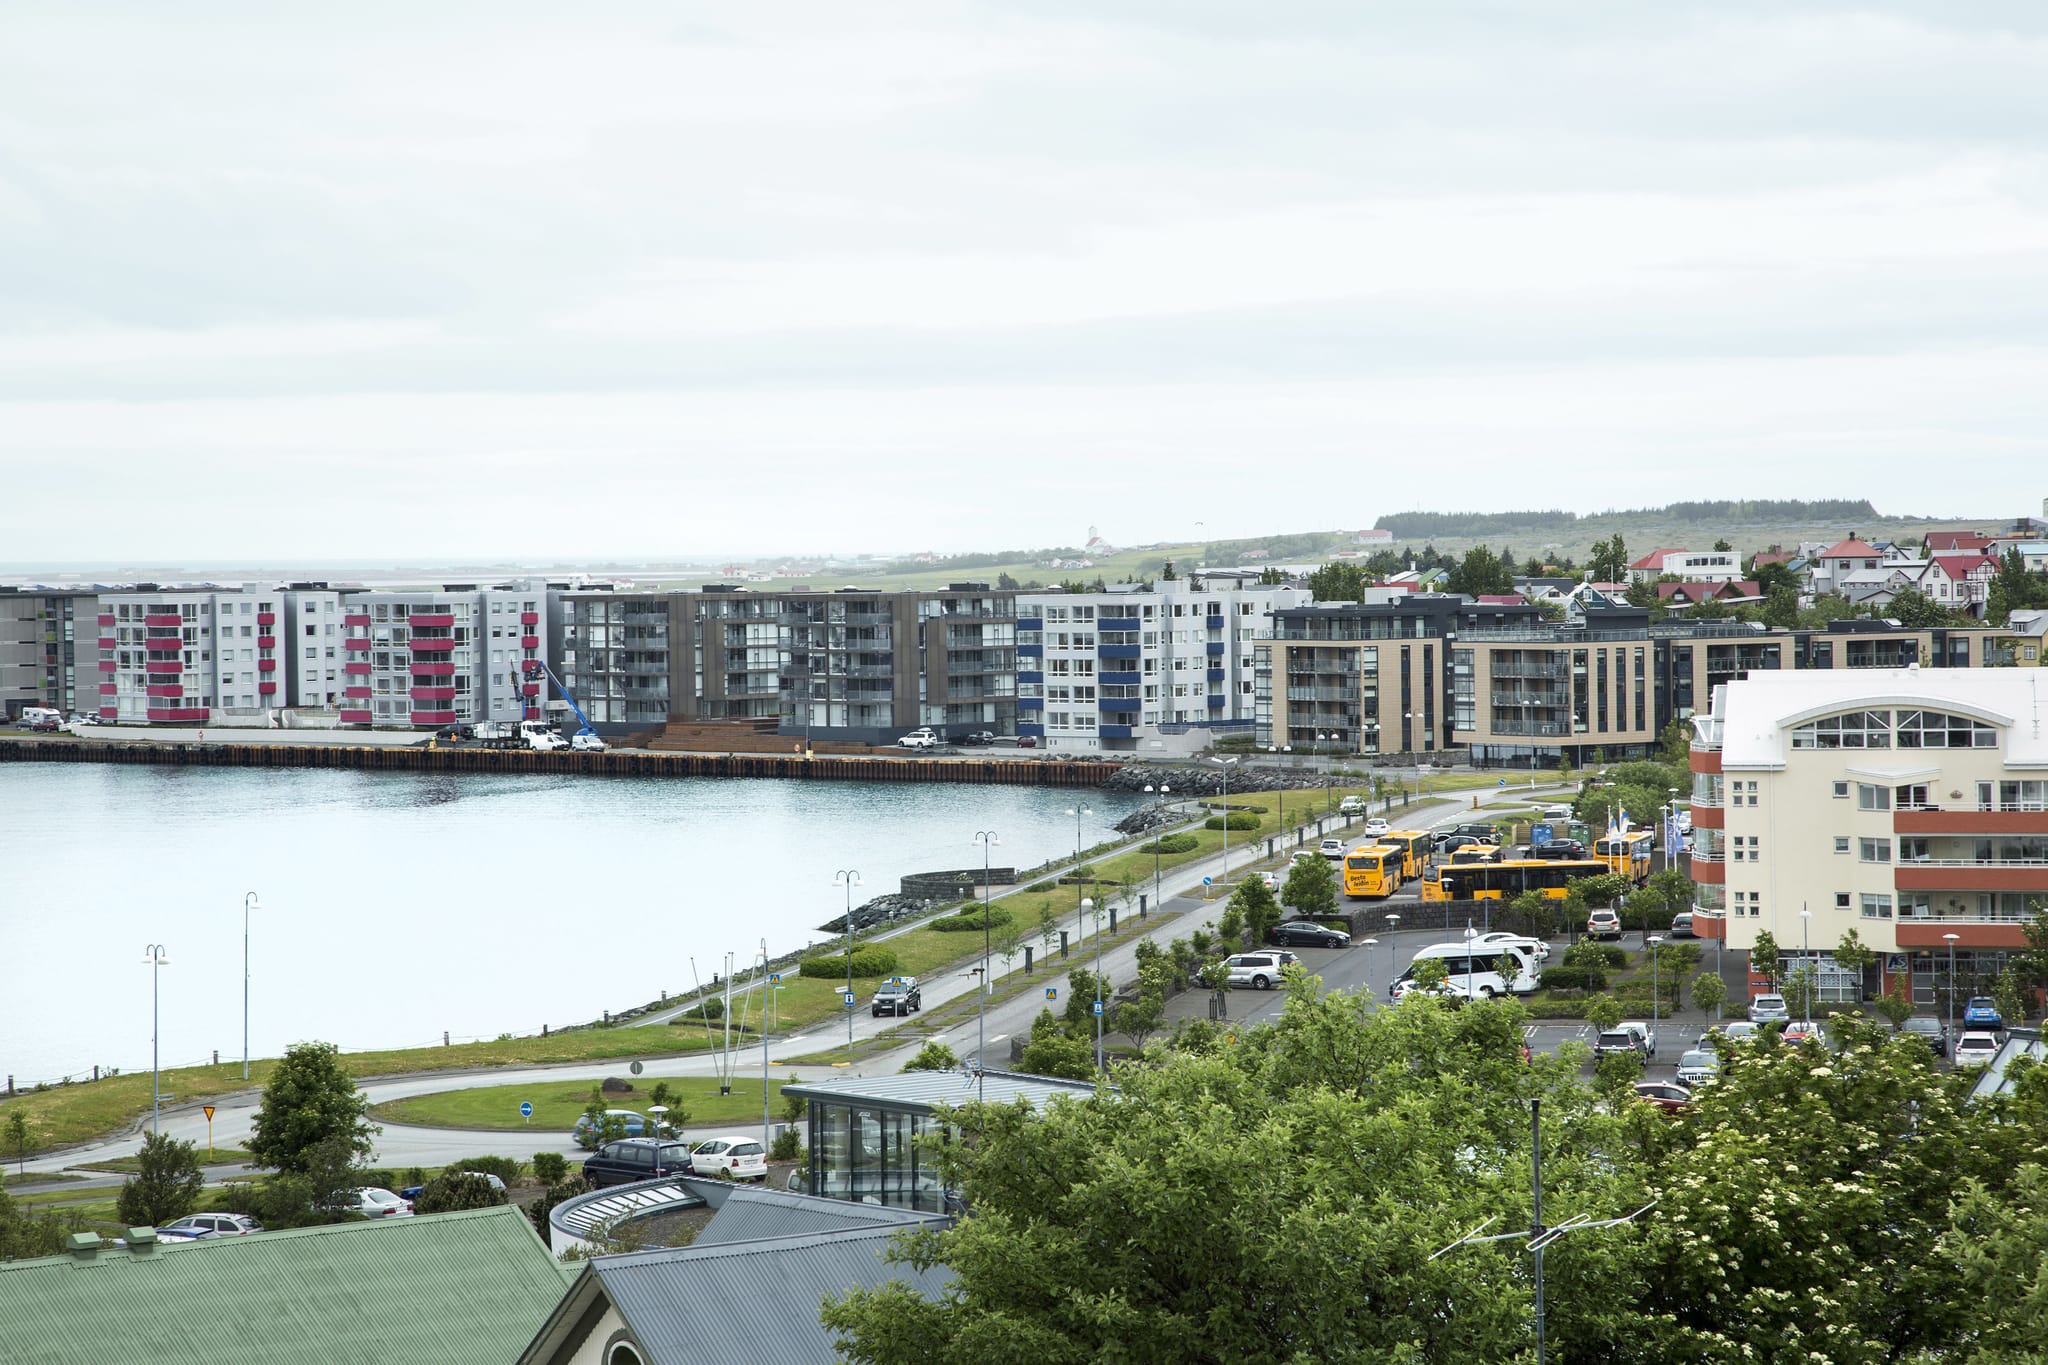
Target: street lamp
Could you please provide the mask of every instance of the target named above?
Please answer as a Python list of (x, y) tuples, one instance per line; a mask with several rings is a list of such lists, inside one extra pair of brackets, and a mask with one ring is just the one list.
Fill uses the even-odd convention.
[(250, 1077), (249, 1054), (249, 983), (250, 977), (249, 960), (249, 937), (250, 911), (257, 906), (257, 893), (250, 891), (245, 897), (244, 950), (244, 1039), (243, 1078), (246, 1082)]
[(1955, 1037), (1954, 986), (1955, 976), (1955, 945), (1959, 939), (1959, 934), (1950, 932), (1942, 935), (1948, 946), (1948, 1032), (1951, 1048), (1953, 1048)]
[(160, 1137), (160, 1111), (161, 1099), (159, 1057), (159, 990), (160, 968), (168, 964), (167, 947), (161, 944), (148, 944), (145, 949), (145, 965), (152, 965), (152, 1051), (153, 1107), (152, 1132)]
[(1800, 915), (1802, 922), (1802, 963), (1803, 1003), (1802, 1010), (1805, 1023), (1811, 1026), (1811, 995), (1815, 973), (1810, 952), (1810, 912), (1803, 903)]
[[(1161, 908), (1160, 893), (1160, 841), (1163, 836), (1162, 826), (1154, 826), (1155, 872), (1155, 884), (1153, 896), (1154, 908)], [(1157, 795), (1164, 797), (1170, 794), (1170, 788), (1162, 781), (1156, 788)], [(1148, 784), (1143, 790), (1148, 794), (1154, 794), (1155, 788)]]
[(1469, 921), (1463, 935), (1466, 949), (1465, 962), (1465, 990), (1468, 1001), (1473, 997), (1474, 991), (1473, 978), (1477, 969), (1473, 960), (1476, 950), (1476, 942), (1477, 932)]
[(1077, 941), (1083, 933), (1081, 904), (1082, 900), (1083, 880), (1080, 874), (1082, 860), (1081, 827), (1081, 818), (1094, 815), (1091, 809), (1077, 803), (1076, 807), (1068, 808), (1065, 813), (1075, 817), (1075, 854), (1074, 877), (1077, 895), (1077, 918), (1075, 935)]
[(1653, 1007), (1652, 1048), (1660, 1020), (1659, 967), (1659, 947), (1664, 940), (1662, 935), (1649, 935), (1646, 940), (1653, 972), (1653, 984), (1652, 1001)]
[(985, 1070), (985, 1023), (986, 1001), (989, 992), (991, 960), (989, 849), (999, 843), (999, 837), (993, 829), (974, 832), (973, 839), (984, 848), (984, 957), (981, 969), (981, 987), (977, 1021), (977, 1053), (975, 1069), (977, 1080), (977, 1102), (984, 1098), (982, 1074)]
[(834, 885), (845, 887), (846, 965), (847, 971), (844, 1003), (847, 1014), (848, 1046), (850, 1054), (853, 1045), (854, 1011), (851, 1002), (853, 995), (853, 954), (854, 924), (851, 913), (851, 897), (853, 888), (862, 883), (858, 870), (848, 869), (834, 872)]
[(1098, 1074), (1102, 1071), (1103, 1021), (1102, 980), (1101, 973), (1101, 943), (1099, 910), (1093, 898), (1083, 898), (1082, 905), (1085, 911), (1092, 912), (1095, 923), (1094, 1005), (1096, 1069)]
[[(1286, 842), (1286, 826), (1284, 808), (1284, 794), (1285, 790), (1284, 783), (1277, 788), (1278, 808), (1278, 830), (1283, 849)], [(1287, 746), (1276, 751), (1291, 754), (1291, 746)], [(1276, 752), (1275, 746), (1268, 745), (1268, 753)]]
[(1209, 760), (1222, 768), (1222, 826), (1223, 834), (1222, 847), (1223, 865), (1222, 872), (1225, 883), (1229, 878), (1228, 844), (1229, 824), (1231, 812), (1228, 802), (1228, 780), (1230, 767), (1238, 761), (1235, 756), (1227, 758), (1211, 756)]
[[(1367, 996), (1376, 1002), (1377, 998), (1371, 982), (1371, 963), (1372, 949), (1378, 945), (1378, 938), (1368, 937), (1361, 941), (1367, 952)], [(1390, 945), (1390, 960), (1391, 958), (1391, 943)]]

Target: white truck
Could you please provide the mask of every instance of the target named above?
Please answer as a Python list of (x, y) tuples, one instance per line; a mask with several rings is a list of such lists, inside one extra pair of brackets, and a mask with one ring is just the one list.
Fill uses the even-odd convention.
[(935, 733), (929, 727), (922, 727), (898, 738), (897, 747), (914, 750), (928, 750), (937, 748), (939, 741)]
[(543, 721), (521, 721), (520, 731), (529, 749), (539, 751), (553, 751), (569, 748), (569, 742)]
[(470, 737), (481, 747), (502, 749), (520, 746), (525, 738), (513, 724), (499, 721), (479, 721), (470, 728)]

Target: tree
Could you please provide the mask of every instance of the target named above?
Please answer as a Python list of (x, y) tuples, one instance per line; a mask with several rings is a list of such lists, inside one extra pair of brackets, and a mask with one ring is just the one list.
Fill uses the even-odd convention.
[(1365, 570), (1354, 562), (1336, 561), (1321, 566), (1308, 575), (1307, 584), (1316, 602), (1362, 602), (1366, 576)]
[(1282, 889), (1280, 899), (1304, 917), (1327, 915), (1334, 910), (1336, 902), (1336, 878), (1329, 859), (1319, 856), (1295, 859)]
[(1758, 584), (1760, 590), (1767, 595), (1781, 587), (1791, 590), (1795, 600), (1800, 586), (1798, 576), (1782, 561), (1770, 561), (1760, 564), (1752, 560), (1749, 577)]
[(1150, 1038), (1164, 1022), (1164, 995), (1155, 983), (1145, 983), (1141, 988), (1137, 997), (1116, 1007), (1112, 1024), (1114, 1031), (1129, 1039), (1133, 1046), (1141, 1052)]
[(1694, 979), (1692, 988), (1693, 1002), (1696, 1007), (1711, 1013), (1716, 1020), (1721, 1019), (1721, 1011), (1726, 999), (1726, 983), (1719, 973), (1712, 971), (1702, 971)]
[(1999, 559), (1999, 565), (1988, 589), (1985, 619), (1991, 625), (2008, 625), (2012, 611), (2048, 606), (2048, 576), (2029, 572), (2024, 559), (2017, 548), (2009, 548)]
[(1623, 536), (1618, 531), (1608, 541), (1597, 543), (1586, 565), (1595, 582), (1620, 582), (1626, 577), (1630, 561)]
[(1885, 609), (1885, 615), (1900, 622), (1904, 626), (1917, 629), (1946, 625), (1954, 622), (1955, 614), (1920, 591), (1912, 589), (1905, 589), (1894, 594)]
[(1280, 922), (1281, 914), (1279, 903), (1260, 877), (1251, 875), (1239, 883), (1233, 892), (1230, 904), (1241, 915), (1246, 933), (1252, 943), (1263, 943), (1266, 935)]
[(1048, 956), (1058, 944), (1060, 928), (1058, 915), (1049, 900), (1040, 906), (1038, 928), (1041, 945)]
[(927, 1071), (950, 1071), (959, 1069), (960, 1061), (951, 1047), (940, 1041), (934, 1040), (926, 1043), (902, 1068), (902, 1072)]
[(2008, 1028), (2023, 1026), (2027, 1016), (2027, 996), (2017, 972), (2009, 965), (1992, 981), (1991, 994)]
[(1092, 1041), (1072, 1037), (1049, 1010), (1042, 1010), (1032, 1027), (1030, 1040), (1019, 1059), (1024, 1073), (1081, 1080), (1091, 1079), (1095, 1076)]
[(339, 1062), (339, 1049), (331, 1043), (310, 1042), (291, 1045), (275, 1067), (264, 1088), (262, 1102), (255, 1114), (247, 1149), (259, 1165), (291, 1173), (306, 1173), (312, 1150), (331, 1139), (341, 1138), (356, 1158), (367, 1158), (372, 1148), (372, 1137), (382, 1129), (367, 1120), (368, 1101)]
[(1795, 629), (1801, 624), (1801, 612), (1798, 600), (1798, 588), (1788, 584), (1776, 584), (1766, 590), (1758, 618), (1763, 624), (1784, 629)]
[(19, 1160), (21, 1173), (25, 1173), (25, 1157), (34, 1150), (34, 1135), (32, 1126), (24, 1110), (18, 1107), (9, 1112), (4, 1125), (0, 1125), (0, 1137), (4, 1137), (8, 1149)]
[(1905, 1020), (1913, 1015), (1915, 1008), (1902, 980), (1894, 983), (1891, 989), (1877, 996), (1872, 1003), (1874, 1009), (1896, 1031), (1902, 1026)]
[(1852, 926), (1845, 930), (1843, 936), (1831, 953), (1835, 961), (1842, 968), (1855, 974), (1860, 996), (1863, 982), (1869, 969), (1878, 961), (1878, 953), (1863, 943), (1856, 928)]
[(1765, 975), (1775, 989), (1780, 980), (1780, 967), (1782, 954), (1773, 935), (1767, 930), (1757, 933), (1749, 957), (1751, 972)]
[(1505, 562), (1486, 547), (1474, 546), (1448, 574), (1445, 585), (1448, 591), (1476, 597), (1485, 594), (1504, 594), (1513, 592), (1513, 571), (1511, 562)]
[(451, 1167), (426, 1183), (414, 1204), (415, 1213), (426, 1214), (492, 1207), (504, 1202), (504, 1198), (483, 1175)]
[(1729, 552), (1733, 550), (1733, 545), (1724, 537), (1717, 539), (1711, 548), (1716, 552)]
[(64, 1249), (67, 1227), (53, 1213), (46, 1211), (36, 1215), (24, 1212), (4, 1189), (0, 1189), (0, 1261), (55, 1255)]
[(146, 1135), (138, 1156), (138, 1172), (123, 1183), (117, 1201), (117, 1215), (129, 1226), (161, 1226), (192, 1212), (204, 1187), (204, 1178), (194, 1144), (152, 1133)]
[(582, 1113), (579, 1127), (588, 1137), (591, 1147), (601, 1147), (626, 1136), (626, 1121), (622, 1116), (612, 1113), (600, 1086), (593, 1086), (590, 1097)]
[(1619, 1000), (1611, 995), (1599, 995), (1587, 1003), (1586, 1018), (1597, 1030), (1606, 1031), (1615, 1027), (1624, 1018), (1624, 1009)]

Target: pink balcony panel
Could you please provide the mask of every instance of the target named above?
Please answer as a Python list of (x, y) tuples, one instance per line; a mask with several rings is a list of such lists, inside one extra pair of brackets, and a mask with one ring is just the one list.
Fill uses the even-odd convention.
[(343, 649), (350, 652), (366, 652), (370, 650), (372, 644), (368, 638), (344, 638)]
[(344, 694), (347, 698), (356, 699), (370, 699), (373, 690), (368, 686), (349, 686), (344, 689)]
[(521, 690), (524, 695), (530, 697), (539, 695), (540, 688), (538, 683), (526, 683), (521, 685)]
[(372, 665), (367, 661), (351, 661), (344, 664), (344, 672), (353, 675), (366, 675), (372, 672)]
[(348, 709), (342, 709), (338, 712), (341, 723), (371, 723), (371, 711), (367, 709), (354, 710)]
[(277, 683), (273, 681), (263, 681), (258, 684), (259, 694), (274, 695), (278, 689)]
[(111, 721), (118, 719), (118, 706), (104, 705), (99, 710), (99, 715), (102, 720)]
[(454, 617), (452, 613), (413, 613), (408, 620), (413, 629), (448, 629), (454, 626)]
[(276, 672), (278, 660), (271, 658), (257, 659), (257, 667), (260, 672)]
[(414, 661), (410, 666), (410, 674), (415, 677), (452, 677), (456, 668), (453, 663), (443, 663)]
[(524, 719), (531, 720), (536, 720), (540, 719), (540, 713), (539, 708), (531, 706), (524, 707)]
[(261, 627), (270, 627), (276, 624), (276, 614), (272, 612), (258, 612), (257, 617), (257, 624)]
[(145, 664), (145, 669), (148, 674), (155, 675), (174, 675), (181, 674), (184, 670), (181, 662), (174, 660), (159, 661), (153, 659)]
[(410, 697), (415, 702), (443, 702), (455, 700), (456, 689), (452, 687), (427, 687), (415, 686), (410, 689)]
[(99, 637), (98, 647), (103, 650), (111, 650), (117, 647), (117, 638), (110, 636)]
[(445, 709), (413, 709), (410, 719), (414, 725), (452, 723), (457, 716), (453, 708)]
[(371, 617), (367, 614), (348, 613), (344, 615), (344, 625), (348, 627), (359, 627), (366, 628), (370, 625)]
[(257, 647), (261, 649), (274, 649), (276, 645), (276, 636), (269, 634), (256, 636)]
[(203, 707), (151, 707), (146, 710), (147, 719), (153, 722), (182, 723), (203, 722), (209, 718), (209, 709)]
[(157, 615), (146, 615), (143, 620), (145, 626), (155, 628), (183, 628), (183, 618), (176, 614), (159, 614)]
[(99, 693), (103, 696), (114, 696), (117, 692), (117, 688), (116, 684), (110, 683), (101, 683), (99, 686)]
[(148, 684), (146, 688), (146, 693), (149, 697), (179, 699), (183, 696), (182, 686), (178, 684)]
[(520, 616), (520, 624), (530, 626), (539, 624), (539, 614), (536, 612), (523, 612)]
[(115, 615), (108, 613), (102, 613), (98, 615), (97, 622), (99, 626), (104, 628), (113, 627), (116, 623), (116, 619)]
[(410, 642), (410, 648), (416, 652), (425, 651), (441, 652), (452, 651), (460, 644), (466, 647), (468, 642), (446, 637), (429, 637), (423, 638), (415, 635)]
[(117, 665), (115, 661), (111, 660), (100, 660), (98, 664), (99, 671), (106, 673), (112, 673), (117, 671)]
[(529, 635), (520, 637), (520, 643), (522, 648), (530, 650), (538, 649), (539, 645), (539, 637)]

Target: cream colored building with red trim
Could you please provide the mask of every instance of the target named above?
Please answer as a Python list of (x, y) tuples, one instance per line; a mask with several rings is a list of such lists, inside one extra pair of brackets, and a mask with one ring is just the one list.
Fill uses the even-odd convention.
[(1711, 713), (1692, 719), (1694, 925), (1697, 933), (1746, 950), (1767, 930), (1786, 954), (1822, 953), (1853, 927), (1864, 944), (1880, 952), (1883, 989), (1908, 976), (1916, 1000), (1931, 1001), (1954, 948), (1958, 981), (1988, 981), (2011, 951), (2024, 947), (2023, 922), (2048, 899), (2048, 691), (2037, 669), (1902, 669), (1760, 672), (1714, 689)]

